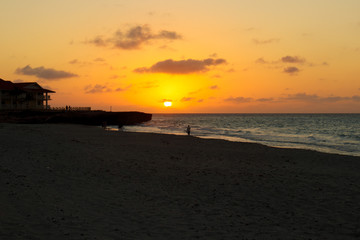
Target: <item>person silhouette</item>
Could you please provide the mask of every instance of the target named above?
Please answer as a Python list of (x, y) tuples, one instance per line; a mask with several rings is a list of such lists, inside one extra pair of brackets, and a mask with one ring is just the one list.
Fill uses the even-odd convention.
[(186, 131), (189, 136), (190, 134), (191, 129), (190, 125), (188, 125)]

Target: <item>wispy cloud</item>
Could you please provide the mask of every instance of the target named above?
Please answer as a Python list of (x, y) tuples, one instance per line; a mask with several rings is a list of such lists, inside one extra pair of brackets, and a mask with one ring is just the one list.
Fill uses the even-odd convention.
[(174, 100), (170, 99), (162, 99), (158, 102), (164, 103), (165, 102), (171, 102)]
[(203, 90), (202, 89), (198, 89), (194, 91), (187, 93), (190, 95), (194, 95), (199, 93)]
[(258, 102), (270, 102), (274, 101), (274, 98), (260, 98), (255, 100)]
[(272, 61), (268, 61), (266, 60), (262, 57), (255, 60), (255, 63), (260, 64), (271, 64), (275, 65), (286, 64), (292, 63), (290, 64), (304, 64), (306, 63), (311, 64), (307, 62), (306, 59), (298, 56), (293, 56), (287, 55), (283, 57), (282, 57), (278, 60)]
[(91, 94), (97, 93), (110, 92), (113, 90), (109, 88), (105, 85), (97, 84), (96, 85), (92, 86), (94, 85), (89, 85), (85, 86), (84, 91), (85, 89), (85, 93), (93, 93)]
[(270, 38), (272, 39), (267, 39), (263, 40), (255, 39), (252, 40), (254, 44), (258, 45), (262, 45), (267, 44), (276, 43), (280, 41), (280, 39), (276, 38)]
[(303, 101), (312, 101), (319, 100), (319, 96), (315, 94), (310, 95), (312, 94), (300, 93), (296, 93), (298, 94), (288, 94), (287, 97), (281, 98), (281, 100), (286, 100)]
[(359, 95), (355, 95), (351, 97), (334, 96), (322, 97), (315, 94), (299, 93), (295, 93), (297, 94), (289, 94), (284, 97), (276, 98), (257, 98), (259, 99), (253, 98), (239, 96), (237, 97), (230, 97), (223, 100), (226, 102), (231, 102), (236, 104), (245, 103), (254, 103), (259, 102), (263, 103), (270, 102), (295, 102), (318, 103), (333, 103), (343, 101), (345, 101), (360, 102), (360, 97)]
[(70, 61), (69, 60), (69, 64), (78, 64), (79, 63), (78, 59), (74, 59)]
[(300, 69), (296, 67), (287, 67), (283, 69), (283, 72), (291, 75), (295, 75), (300, 72)]
[(314, 102), (312, 103), (318, 102), (322, 103), (327, 102), (329, 103), (343, 101), (351, 101), (360, 102), (360, 96), (356, 95), (355, 95), (351, 97), (333, 96), (325, 97), (321, 97), (315, 94), (299, 93), (295, 94), (290, 94), (285, 97), (281, 98), (280, 100), (300, 101), (307, 102)]
[(111, 41), (111, 39), (107, 40), (106, 40), (102, 37), (103, 36), (98, 35), (88, 42), (89, 43), (94, 44), (94, 45), (99, 47), (106, 46), (109, 44), (107, 43)]
[(123, 87), (118, 87), (113, 91), (117, 92), (121, 92), (129, 90), (132, 86), (131, 83), (130, 85)]
[(209, 67), (227, 63), (225, 59), (220, 59), (207, 58), (209, 59), (199, 60), (190, 59), (177, 61), (175, 60), (169, 59), (162, 61), (156, 63), (150, 67), (144, 67), (135, 69), (134, 72), (139, 73), (156, 73), (179, 74), (187, 74), (203, 72), (210, 71)]
[(103, 62), (107, 61), (103, 58), (99, 57), (97, 58), (95, 58), (94, 61), (97, 62)]
[(60, 70), (56, 70), (52, 68), (46, 68), (42, 66), (41, 67), (33, 68), (29, 65), (26, 66), (22, 68), (17, 68), (15, 71), (16, 74), (35, 76), (42, 79), (51, 80), (55, 80), (67, 78), (76, 77), (79, 76), (73, 73)]
[(186, 102), (194, 100), (196, 98), (188, 97), (184, 97), (179, 101), (184, 102)]
[[(260, 65), (269, 66), (270, 68), (283, 69), (282, 72), (293, 76), (296, 75), (306, 67), (327, 66), (328, 66), (328, 63), (324, 61), (323, 63), (319, 64), (314, 64), (310, 62), (309, 62), (303, 57), (298, 56), (294, 55), (286, 55), (277, 60), (273, 61), (266, 60), (262, 57), (255, 60), (255, 63)], [(303, 69), (300, 69), (300, 65), (301, 67)]]
[(291, 56), (287, 55), (289, 56), (285, 56), (281, 58), (281, 61), (284, 63), (295, 63), (302, 64), (306, 62), (307, 61), (303, 58), (296, 56)]
[(148, 44), (152, 41), (161, 40), (177, 40), (182, 39), (181, 35), (174, 31), (165, 30), (161, 30), (155, 34), (148, 25), (138, 25), (124, 31), (120, 29), (115, 32), (112, 37), (108, 38), (99, 35), (87, 42), (99, 47), (109, 47), (126, 50), (140, 49), (143, 45)]
[(221, 75), (217, 74), (215, 75), (213, 75), (212, 78), (217, 78), (217, 79), (221, 78)]
[(269, 62), (265, 60), (263, 59), (265, 58), (258, 58), (255, 62), (255, 63), (260, 64), (269, 64)]
[(129, 85), (125, 87), (120, 87), (112, 88), (107, 85), (108, 84), (101, 85), (103, 84), (96, 84), (94, 85), (88, 85), (84, 87), (84, 89), (85, 93), (89, 94), (102, 93), (116, 92), (120, 92), (128, 90), (130, 87), (131, 89), (131, 85)]
[(244, 103), (253, 102), (254, 100), (253, 98), (239, 97), (230, 97), (226, 99), (223, 101), (229, 102), (240, 103)]
[(157, 82), (153, 81), (149, 81), (149, 82), (142, 83), (137, 86), (140, 88), (148, 89), (155, 88), (159, 87), (159, 84)]

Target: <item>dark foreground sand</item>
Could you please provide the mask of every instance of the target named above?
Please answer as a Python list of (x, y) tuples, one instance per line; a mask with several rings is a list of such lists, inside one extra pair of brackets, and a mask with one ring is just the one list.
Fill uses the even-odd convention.
[(95, 127), (68, 125), (22, 125), (0, 124), (0, 239), (8, 240), (15, 239), (235, 239), (360, 239), (360, 158), (326, 154), (311, 151), (271, 148), (256, 144), (236, 143), (219, 140), (206, 140), (193, 137), (104, 131)]

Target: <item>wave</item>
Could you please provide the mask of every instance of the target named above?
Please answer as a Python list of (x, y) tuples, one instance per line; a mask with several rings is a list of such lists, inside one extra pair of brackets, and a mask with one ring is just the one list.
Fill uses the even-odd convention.
[(193, 114), (189, 115), (185, 114), (176, 114), (172, 115), (154, 115), (152, 121), (136, 126), (128, 126), (124, 127), (124, 131), (140, 132), (149, 132), (167, 134), (185, 135), (185, 129), (188, 124), (192, 129), (192, 135), (203, 138), (212, 138), (244, 142), (255, 142), (270, 146), (279, 147), (301, 148), (315, 150), (324, 152), (346, 154), (360, 156), (360, 143), (359, 128), (360, 115), (315, 115), (311, 114), (307, 115), (288, 114), (288, 115), (263, 114), (259, 115), (223, 114)]

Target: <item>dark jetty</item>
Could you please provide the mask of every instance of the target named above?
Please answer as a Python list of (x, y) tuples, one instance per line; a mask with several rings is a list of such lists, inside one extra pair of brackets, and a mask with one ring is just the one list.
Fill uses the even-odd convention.
[(0, 122), (7, 123), (27, 123), (31, 124), (44, 123), (69, 123), (73, 124), (96, 125), (100, 126), (104, 124), (111, 125), (117, 125), (121, 126), (126, 125), (133, 125), (148, 121), (150, 121), (152, 117), (152, 114), (150, 114), (139, 112), (117, 112), (95, 111), (0, 111)]

